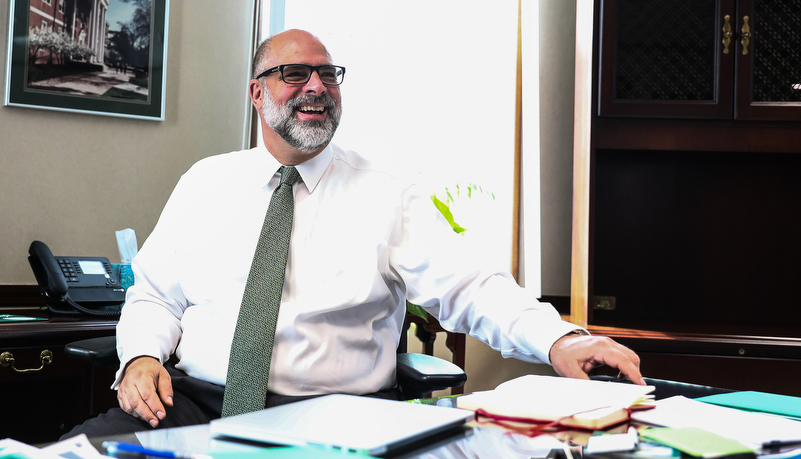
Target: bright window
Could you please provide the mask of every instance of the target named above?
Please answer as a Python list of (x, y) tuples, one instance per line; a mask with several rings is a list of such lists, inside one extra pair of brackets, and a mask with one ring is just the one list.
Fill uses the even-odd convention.
[(518, 0), (467, 2), (459, 0), (275, 0), (264, 5), (263, 36), (290, 28), (305, 29), (318, 36), (327, 47), (335, 63), (348, 68), (342, 88), (343, 118), (334, 142), (370, 158), (396, 162), (433, 178), (438, 192), (442, 194), (447, 186), (453, 195), (458, 184), (463, 191), (471, 184), (479, 185), (487, 193), (473, 193), (472, 199), (460, 198), (452, 208), (458, 222), (469, 230), (466, 235), (480, 239), (483, 255), (488, 261), (500, 263), (508, 270), (511, 261), (514, 164)]

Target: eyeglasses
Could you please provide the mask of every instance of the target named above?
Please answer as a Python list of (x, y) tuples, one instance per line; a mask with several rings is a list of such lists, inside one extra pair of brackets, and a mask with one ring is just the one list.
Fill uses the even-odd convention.
[(338, 86), (344, 81), (345, 67), (332, 65), (312, 66), (301, 64), (285, 64), (266, 70), (257, 76), (256, 80), (276, 72), (280, 72), (282, 80), (288, 84), (304, 84), (309, 81), (313, 72), (317, 72), (322, 83), (327, 86)]

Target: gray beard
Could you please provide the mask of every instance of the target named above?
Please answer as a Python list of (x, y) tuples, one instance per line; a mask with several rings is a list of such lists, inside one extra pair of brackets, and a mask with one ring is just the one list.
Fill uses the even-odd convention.
[[(312, 153), (322, 149), (331, 141), (337, 129), (341, 116), (341, 106), (337, 106), (334, 100), (326, 95), (318, 96), (302, 95), (290, 100), (284, 105), (279, 105), (271, 96), (269, 92), (265, 90), (265, 101), (262, 107), (261, 112), (266, 124), (284, 140), (293, 147), (303, 152)], [(294, 112), (297, 107), (309, 103), (321, 103), (325, 105), (330, 115), (323, 121), (312, 121), (302, 122), (295, 119)]]

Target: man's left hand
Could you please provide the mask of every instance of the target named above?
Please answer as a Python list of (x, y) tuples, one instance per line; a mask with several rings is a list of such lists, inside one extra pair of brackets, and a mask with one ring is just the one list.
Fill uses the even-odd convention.
[(597, 366), (606, 365), (618, 369), (620, 373), (635, 384), (646, 385), (639, 369), (640, 359), (633, 351), (607, 337), (568, 334), (556, 341), (549, 352), (552, 366), (557, 373), (562, 376), (581, 379), (589, 379), (588, 373)]

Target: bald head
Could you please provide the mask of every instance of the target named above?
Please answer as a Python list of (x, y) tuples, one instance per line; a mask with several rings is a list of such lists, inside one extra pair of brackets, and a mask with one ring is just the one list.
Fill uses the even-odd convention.
[(291, 29), (274, 35), (264, 40), (257, 49), (254, 55), (252, 66), (252, 78), (256, 78), (260, 73), (267, 69), (286, 62), (275, 63), (276, 58), (283, 55), (290, 56), (298, 50), (319, 49), (330, 59), (330, 55), (325, 47), (319, 39), (311, 33), (297, 29)]

